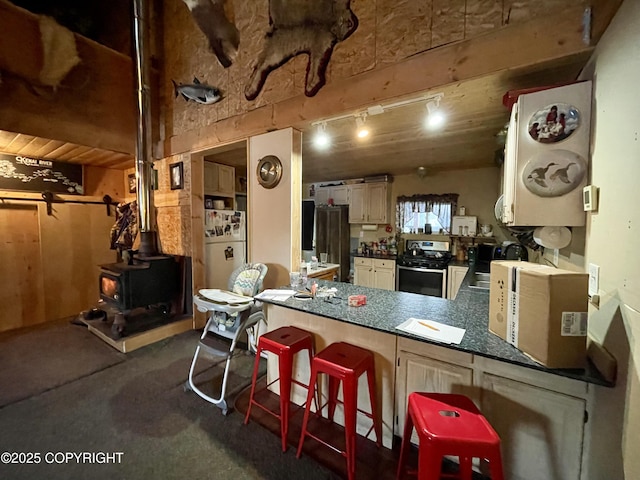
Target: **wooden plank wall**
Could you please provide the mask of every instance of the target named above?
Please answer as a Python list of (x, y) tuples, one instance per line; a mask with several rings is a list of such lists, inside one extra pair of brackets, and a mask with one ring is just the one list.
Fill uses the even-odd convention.
[(98, 283), (99, 265), (116, 261), (115, 251), (110, 250), (109, 232), (115, 221), (115, 215), (108, 216), (104, 205), (53, 204), (53, 215), (47, 215), (46, 203), (11, 201), (0, 206), (0, 296), (0, 331), (11, 330), (75, 315), (95, 305), (99, 298)]
[[(113, 206), (109, 217), (105, 205), (58, 203), (52, 205), (52, 216), (47, 215), (46, 203), (41, 202), (13, 200), (0, 202), (0, 332), (38, 324), (75, 315), (95, 305), (99, 298), (98, 281), (99, 265), (116, 261), (116, 254), (110, 247), (110, 231), (115, 221), (115, 212)], [(63, 199), (101, 202), (103, 196), (108, 194), (117, 202), (124, 187), (122, 171), (88, 167), (84, 171), (84, 189), (93, 196), (80, 196), (60, 195)], [(0, 191), (0, 196), (36, 199), (42, 198), (39, 193)]]
[(12, 205), (0, 204), (0, 331), (4, 331), (44, 322), (46, 319), (44, 307), (42, 265), (40, 253), (41, 248), (38, 227), (38, 212), (36, 204), (26, 205)]

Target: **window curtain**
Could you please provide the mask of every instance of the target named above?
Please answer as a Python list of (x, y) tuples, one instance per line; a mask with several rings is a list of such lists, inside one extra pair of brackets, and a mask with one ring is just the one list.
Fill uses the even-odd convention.
[(400, 196), (397, 198), (396, 211), (396, 232), (401, 233), (406, 222), (415, 212), (431, 212), (438, 217), (441, 224), (450, 230), (451, 226), (451, 220), (453, 213), (457, 210), (458, 194), (450, 193), (448, 194), (427, 194), (408, 196)]

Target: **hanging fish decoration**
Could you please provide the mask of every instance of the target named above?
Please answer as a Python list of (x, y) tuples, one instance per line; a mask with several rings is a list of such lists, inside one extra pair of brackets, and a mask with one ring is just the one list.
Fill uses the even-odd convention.
[(200, 82), (195, 76), (192, 84), (176, 84), (176, 82), (172, 80), (175, 96), (177, 98), (179, 94), (187, 101), (193, 100), (192, 101), (203, 104), (215, 104), (223, 98), (220, 90), (211, 86)]

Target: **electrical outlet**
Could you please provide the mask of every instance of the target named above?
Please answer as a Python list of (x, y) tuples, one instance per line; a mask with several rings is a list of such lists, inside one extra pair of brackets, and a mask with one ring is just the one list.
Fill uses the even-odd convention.
[(364, 232), (362, 231), (359, 232), (359, 237), (362, 238), (364, 238)]
[(600, 267), (598, 265), (589, 263), (589, 279), (588, 292), (589, 296), (593, 296), (598, 294), (599, 290), (599, 271)]
[(553, 263), (557, 268), (559, 261), (559, 249), (553, 249)]

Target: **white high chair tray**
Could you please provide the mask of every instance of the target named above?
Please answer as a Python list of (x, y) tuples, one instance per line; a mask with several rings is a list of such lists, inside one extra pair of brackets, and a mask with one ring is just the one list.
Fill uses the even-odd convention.
[(198, 293), (207, 299), (212, 301), (218, 303), (233, 305), (240, 305), (248, 303), (253, 301), (253, 297), (250, 297), (219, 289), (201, 289)]

